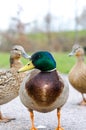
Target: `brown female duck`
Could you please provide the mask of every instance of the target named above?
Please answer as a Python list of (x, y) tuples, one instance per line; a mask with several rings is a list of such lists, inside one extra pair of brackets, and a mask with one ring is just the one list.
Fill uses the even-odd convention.
[[(17, 72), (18, 69), (22, 67), (22, 64), (20, 60), (21, 56), (28, 58), (28, 54), (27, 56), (23, 48), (23, 47), (16, 45), (12, 48), (12, 50), (10, 56), (10, 69), (6, 70), (4, 70), (0, 71), (0, 105), (2, 105), (9, 102), (10, 101), (15, 98), (19, 95), (19, 88), (21, 83), (23, 79), (24, 76), (25, 78), (25, 73), (19, 74)], [(0, 112), (0, 122), (7, 122), (11, 120), (10, 118), (3, 117), (1, 111)]]
[(31, 71), (25, 79), (24, 79), (19, 91), (20, 98), (22, 102), (28, 109), (30, 113), (31, 123), (32, 121), (32, 126), (30, 130), (37, 130), (37, 129), (34, 125), (34, 115), (33, 110), (44, 113), (52, 111), (55, 109), (57, 109), (58, 122), (58, 126), (57, 126), (56, 130), (63, 130), (63, 129), (60, 124), (60, 110), (62, 106), (66, 103), (68, 96), (69, 91), (68, 86), (66, 82), (66, 80), (62, 79), (62, 78), (58, 73), (56, 70), (56, 63), (53, 57), (49, 52), (45, 51), (41, 51), (34, 53), (31, 57), (31, 62), (26, 65), (26, 66), (22, 68), (17, 72), (21, 72), (35, 68), (32, 72)]
[(86, 93), (86, 65), (84, 61), (84, 51), (82, 47), (80, 45), (76, 44), (73, 46), (72, 52), (69, 54), (70, 56), (75, 55), (77, 57), (77, 61), (75, 65), (73, 67), (69, 73), (69, 77), (68, 75), (69, 79), (69, 80), (72, 86), (78, 91), (82, 94), (83, 101), (79, 104), (84, 105), (86, 105), (86, 100), (84, 96), (84, 93)]

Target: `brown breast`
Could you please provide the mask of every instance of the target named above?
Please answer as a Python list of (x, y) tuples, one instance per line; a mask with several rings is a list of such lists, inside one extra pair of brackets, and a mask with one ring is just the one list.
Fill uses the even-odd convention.
[(25, 86), (29, 96), (33, 99), (34, 99), (35, 102), (40, 105), (43, 106), (51, 105), (57, 98), (60, 94), (64, 86), (63, 84), (59, 79), (58, 75), (56, 71), (52, 71), (54, 72), (40, 72), (31, 79), (26, 83), (26, 86)]

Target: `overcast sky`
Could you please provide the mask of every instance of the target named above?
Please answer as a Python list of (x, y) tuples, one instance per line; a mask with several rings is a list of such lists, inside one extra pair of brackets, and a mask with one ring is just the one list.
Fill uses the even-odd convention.
[[(12, 16), (16, 16), (16, 12), (18, 9), (18, 5), (21, 5), (23, 8), (22, 14), (21, 18), (24, 23), (33, 21), (38, 18), (39, 19), (40, 19), (44, 16), (45, 16), (48, 11), (49, 7), (48, 5), (49, 1), (49, 0), (0, 0), (0, 29), (4, 29), (8, 27), (9, 21)], [(62, 17), (67, 20), (67, 19), (71, 19), (75, 17), (76, 4), (75, 4), (77, 1), (77, 15), (78, 15), (82, 12), (83, 8), (86, 8), (86, 0), (50, 0), (51, 1), (50, 4), (51, 5), (50, 8), (51, 14), (58, 18), (61, 17)]]

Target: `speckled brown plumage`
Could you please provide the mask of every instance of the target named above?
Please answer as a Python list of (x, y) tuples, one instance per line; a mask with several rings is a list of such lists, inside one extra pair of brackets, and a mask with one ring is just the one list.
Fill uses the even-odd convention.
[[(20, 85), (22, 81), (26, 74), (26, 73), (19, 74), (17, 73), (18, 69), (22, 67), (23, 66), (20, 60), (21, 56), (22, 56), (21, 53), (22, 50), (20, 49), (24, 49), (20, 46), (14, 46), (11, 52), (10, 57), (10, 67), (12, 67), (7, 70), (1, 70), (0, 73), (0, 105), (7, 103), (18, 96), (19, 95), (19, 91)], [(9, 121), (9, 119), (3, 118), (1, 114), (0, 115), (0, 121), (4, 122), (5, 121)]]
[(18, 96), (18, 93), (20, 85), (25, 75), (24, 73), (22, 74), (18, 74), (17, 71), (18, 67), (17, 70), (14, 66), (14, 68), (12, 68), (6, 71), (3, 72), (5, 73), (1, 72), (0, 75), (0, 105), (4, 104), (10, 101)]

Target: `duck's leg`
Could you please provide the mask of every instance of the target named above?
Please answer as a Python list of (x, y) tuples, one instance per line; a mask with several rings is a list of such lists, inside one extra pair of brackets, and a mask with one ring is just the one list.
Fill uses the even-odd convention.
[(58, 108), (57, 111), (58, 123), (58, 125), (56, 129), (54, 130), (65, 130), (61, 127), (60, 120), (60, 116), (61, 116), (60, 112), (60, 108)]
[(32, 126), (30, 130), (37, 130), (37, 128), (35, 128), (34, 121), (34, 115), (33, 110), (28, 110), (30, 111), (30, 115)]
[(1, 111), (0, 112), (0, 123), (6, 123), (12, 121), (10, 120), (15, 120), (15, 118), (13, 118), (3, 117)]
[(84, 94), (82, 94), (82, 96), (83, 100), (78, 104), (81, 105), (83, 106), (86, 105), (86, 100), (84, 96)]

